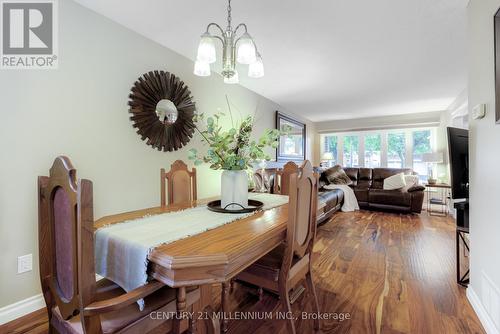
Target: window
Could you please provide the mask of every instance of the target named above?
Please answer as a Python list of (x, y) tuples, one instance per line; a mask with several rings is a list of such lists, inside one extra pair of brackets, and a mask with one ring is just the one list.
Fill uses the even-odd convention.
[(387, 166), (390, 168), (404, 168), (406, 164), (406, 152), (405, 133), (388, 133), (388, 139)]
[(432, 153), (431, 142), (431, 130), (420, 130), (413, 132), (413, 170), (419, 174), (420, 181), (425, 181), (428, 177), (428, 167), (426, 163), (422, 161), (422, 157), (424, 153)]
[(352, 132), (326, 133), (321, 135), (321, 149), (320, 151), (323, 163), (328, 161), (334, 164), (340, 164), (345, 167), (355, 167), (378, 168), (382, 167), (395, 168), (412, 168), (420, 177), (422, 181), (427, 180), (430, 168), (436, 165), (429, 166), (424, 160), (430, 160), (428, 153), (433, 153), (437, 144), (437, 132), (435, 127), (427, 127), (425, 128), (386, 129)]
[(332, 136), (328, 135), (324, 137), (324, 146), (323, 153), (331, 153), (331, 158), (333, 159), (329, 162), (334, 165), (338, 163), (338, 136)]
[(343, 157), (343, 163), (345, 167), (359, 167), (359, 136), (345, 136), (343, 139), (343, 148), (344, 152)]
[(370, 168), (377, 168), (381, 166), (381, 135), (377, 134), (373, 135), (365, 135), (365, 167)]

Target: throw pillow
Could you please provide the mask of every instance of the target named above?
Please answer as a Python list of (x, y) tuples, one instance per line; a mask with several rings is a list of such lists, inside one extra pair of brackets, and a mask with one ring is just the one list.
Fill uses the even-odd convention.
[(336, 184), (341, 184), (348, 185), (352, 184), (352, 181), (342, 168), (340, 165), (337, 165), (333, 167), (328, 169), (323, 173), (329, 183)]
[(405, 177), (404, 178), (404, 173), (400, 173), (395, 175), (394, 175), (384, 179), (383, 188), (385, 190), (392, 190), (401, 189), (406, 186)]
[(418, 185), (419, 184), (419, 180), (418, 175), (406, 175), (404, 176), (406, 184), (406, 185), (403, 190), (403, 191), (407, 191), (411, 188)]

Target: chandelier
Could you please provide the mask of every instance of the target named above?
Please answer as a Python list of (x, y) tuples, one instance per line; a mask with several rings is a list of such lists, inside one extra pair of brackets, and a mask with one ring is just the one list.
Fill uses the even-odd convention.
[[(238, 72), (236, 68), (236, 62), (243, 64), (248, 65), (248, 76), (252, 78), (259, 78), (264, 76), (264, 67), (262, 58), (258, 51), (254, 41), (248, 32), (246, 24), (241, 23), (233, 30), (232, 26), (231, 7), (231, 0), (228, 0), (228, 6), (227, 10), (228, 14), (227, 23), (227, 27), (225, 31), (217, 23), (210, 23), (207, 27), (206, 32), (202, 34), (198, 49), (196, 61), (194, 67), (194, 74), (198, 76), (211, 76), (210, 64), (216, 62), (216, 52), (214, 39), (218, 39), (222, 44), (223, 49), (222, 54), (222, 75), (226, 84), (235, 84), (239, 82)], [(209, 33), (212, 26), (217, 29), (220, 35)], [(238, 37), (239, 31), (241, 33)]]

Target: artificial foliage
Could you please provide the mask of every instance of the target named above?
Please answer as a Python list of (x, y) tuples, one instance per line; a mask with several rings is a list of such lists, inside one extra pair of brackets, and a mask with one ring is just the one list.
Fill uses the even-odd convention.
[(216, 170), (248, 170), (255, 162), (263, 160), (269, 160), (272, 158), (265, 152), (266, 148), (277, 148), (280, 135), (285, 133), (276, 129), (266, 129), (259, 139), (255, 140), (251, 138), (254, 126), (255, 117), (251, 115), (245, 117), (239, 122), (234, 123), (230, 107), (229, 109), (232, 122), (231, 128), (225, 130), (221, 124), (221, 119), (226, 115), (222, 113), (217, 113), (212, 116), (205, 117), (203, 113), (195, 116), (196, 131), (202, 136), (202, 140), (207, 148), (206, 152), (202, 153), (193, 148), (188, 151), (188, 158), (194, 161), (195, 166), (204, 163), (210, 164), (210, 168)]

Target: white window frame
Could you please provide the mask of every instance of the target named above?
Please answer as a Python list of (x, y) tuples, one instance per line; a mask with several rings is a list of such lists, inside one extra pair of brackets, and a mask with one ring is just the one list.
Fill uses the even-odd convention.
[(400, 128), (392, 129), (374, 130), (352, 131), (325, 133), (320, 134), (321, 156), (324, 154), (324, 141), (326, 136), (337, 136), (337, 148), (338, 156), (336, 160), (340, 165), (344, 166), (343, 155), (344, 155), (343, 144), (345, 136), (359, 136), (359, 149), (358, 153), (359, 157), (359, 163), (360, 167), (365, 167), (365, 136), (377, 134), (381, 135), (381, 168), (387, 167), (388, 161), (388, 133), (405, 133), (405, 168), (413, 168), (413, 132), (429, 130), (431, 131), (431, 150), (436, 152), (437, 144), (437, 127), (416, 127), (414, 128)]

